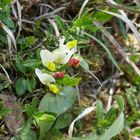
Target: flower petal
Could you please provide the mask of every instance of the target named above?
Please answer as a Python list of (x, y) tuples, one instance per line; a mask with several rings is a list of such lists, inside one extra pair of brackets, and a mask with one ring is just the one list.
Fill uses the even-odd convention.
[(56, 66), (54, 62), (49, 62), (47, 66), (47, 68), (51, 71), (55, 71), (56, 70)]
[(55, 62), (59, 64), (66, 64), (69, 60), (72, 55), (72, 52), (70, 51), (64, 51), (62, 52), (56, 52), (54, 53), (55, 57)]
[(56, 49), (52, 52), (54, 54), (56, 52), (63, 52), (70, 51), (70, 49), (65, 45), (60, 45), (62, 46)]
[(59, 46), (63, 45), (65, 41), (65, 37), (63, 36), (62, 35), (59, 39)]
[(76, 48), (71, 49), (67, 54), (66, 54), (61, 63), (64, 64), (65, 64), (69, 61), (73, 54), (77, 51)]
[(55, 55), (55, 60), (54, 61), (59, 64), (66, 64), (70, 59), (73, 54), (77, 51), (76, 48), (71, 49), (71, 51), (69, 48), (65, 50), (58, 49), (54, 51), (53, 50), (54, 57)]
[(65, 37), (63, 36), (61, 36), (59, 40), (59, 48), (54, 51), (62, 51), (67, 50), (67, 51), (71, 49), (67, 48), (69, 47), (64, 44), (65, 40)]
[(43, 73), (40, 69), (36, 68), (35, 71), (35, 73), (38, 77), (41, 83), (45, 85), (48, 85), (48, 83), (55, 82), (55, 81), (54, 77), (49, 74), (45, 73)]
[(59, 89), (56, 85), (52, 84), (50, 84), (49, 87), (49, 89), (52, 93), (57, 94), (59, 93)]
[(42, 62), (42, 64), (46, 67), (48, 67), (48, 65), (50, 62), (54, 62), (55, 58), (53, 54), (54, 53), (52, 53), (46, 49), (47, 50), (41, 50), (40, 54)]
[(61, 62), (61, 64), (65, 64), (69, 61), (72, 56), (73, 53), (71, 52), (69, 52), (63, 59)]
[(70, 41), (65, 45), (70, 49), (71, 49), (77, 46), (78, 42), (77, 40), (72, 40), (74, 41)]

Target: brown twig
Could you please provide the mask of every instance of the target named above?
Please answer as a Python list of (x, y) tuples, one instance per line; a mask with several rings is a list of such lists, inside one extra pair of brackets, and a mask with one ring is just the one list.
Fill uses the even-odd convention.
[(134, 13), (135, 14), (136, 13), (140, 14), (140, 10), (133, 9), (125, 6), (126, 5), (118, 5), (117, 3), (117, 5), (109, 3), (104, 3), (97, 2), (93, 3), (94, 5), (95, 6), (107, 7), (116, 9), (120, 9), (125, 11), (129, 13)]

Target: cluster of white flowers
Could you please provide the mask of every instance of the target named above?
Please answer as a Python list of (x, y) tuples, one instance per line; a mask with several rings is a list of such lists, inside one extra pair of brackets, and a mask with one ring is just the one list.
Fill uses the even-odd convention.
[(43, 50), (40, 51), (40, 55), (43, 66), (48, 70), (51, 72), (45, 73), (41, 70), (37, 68), (35, 69), (35, 73), (38, 77), (42, 84), (46, 85), (48, 86), (50, 91), (55, 94), (58, 94), (60, 91), (57, 85), (55, 84), (56, 80), (54, 77), (55, 73), (58, 77), (62, 78), (64, 75), (64, 73), (62, 72), (58, 72), (56, 66), (57, 65), (64, 65), (69, 62), (72, 57), (73, 55), (77, 50), (76, 48), (78, 41), (76, 40), (71, 41), (66, 44), (64, 44), (65, 40), (64, 36), (59, 39), (59, 47), (53, 51), (51, 52), (48, 50), (47, 49)]

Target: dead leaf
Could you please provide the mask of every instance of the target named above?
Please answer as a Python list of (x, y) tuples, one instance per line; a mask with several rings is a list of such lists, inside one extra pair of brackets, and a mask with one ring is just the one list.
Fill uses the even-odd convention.
[(15, 135), (16, 133), (17, 135), (24, 122), (24, 120), (23, 116), (21, 112), (21, 109), (20, 104), (17, 103), (16, 98), (15, 96), (7, 92), (6, 92), (0, 95), (1, 100), (2, 98), (3, 104), (3, 105), (11, 111), (12, 112), (4, 116), (4, 119), (5, 123), (11, 134)]

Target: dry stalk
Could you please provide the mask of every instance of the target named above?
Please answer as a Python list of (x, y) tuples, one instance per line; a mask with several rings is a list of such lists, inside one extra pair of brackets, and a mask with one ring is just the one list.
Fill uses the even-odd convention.
[[(108, 39), (114, 46), (118, 52), (119, 52), (129, 65), (131, 65), (135, 72), (140, 76), (140, 72), (139, 68), (135, 65), (135, 63), (131, 61), (127, 54), (125, 52), (120, 45), (114, 38), (107, 30), (101, 30), (101, 32), (107, 37), (105, 38), (109, 38)], [(103, 27), (100, 23), (94, 22), (95, 25), (99, 28), (103, 28)]]

